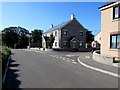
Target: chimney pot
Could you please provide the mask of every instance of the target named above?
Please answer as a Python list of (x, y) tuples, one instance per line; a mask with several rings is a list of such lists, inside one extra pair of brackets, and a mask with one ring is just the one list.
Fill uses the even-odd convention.
[(73, 13), (71, 16), (71, 20), (75, 19), (75, 15)]
[(52, 25), (51, 23), (50, 28), (53, 28), (53, 24)]

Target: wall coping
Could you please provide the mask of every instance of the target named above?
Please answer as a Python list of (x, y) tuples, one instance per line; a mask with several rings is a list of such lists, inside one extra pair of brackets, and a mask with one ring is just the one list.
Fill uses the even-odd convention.
[(100, 54), (96, 53), (97, 52), (101, 50), (97, 50), (93, 52), (93, 54), (104, 57), (109, 58), (114, 58), (111, 56), (104, 56)]

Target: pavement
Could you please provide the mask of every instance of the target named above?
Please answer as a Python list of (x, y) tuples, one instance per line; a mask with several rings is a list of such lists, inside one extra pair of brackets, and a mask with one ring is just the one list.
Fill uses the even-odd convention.
[[(81, 56), (80, 59), (80, 60), (84, 60), (83, 62), (88, 64), (90, 65), (94, 65), (94, 67), (96, 67), (101, 68), (99, 67), (101, 66), (96, 63), (92, 62), (86, 60), (90, 57), (87, 55), (91, 55), (90, 53), (74, 52), (50, 51), (44, 52), (46, 51), (28, 50), (17, 50), (13, 49), (11, 59), (10, 72), (9, 74), (10, 80), (7, 81), (12, 83), (8, 86), (19, 88), (118, 88), (118, 78), (111, 75), (108, 75), (85, 67), (78, 62), (78, 57)], [(114, 68), (110, 67), (108, 69), (108, 66), (104, 65), (104, 67), (106, 70), (110, 70), (111, 68), (111, 72), (114, 71), (114, 73), (117, 73), (117, 69), (115, 66)]]
[(82, 56), (78, 57), (81, 59), (79, 60), (86, 64), (90, 66), (95, 67), (100, 69), (109, 71), (115, 73), (119, 73), (120, 68), (118, 67), (113, 66), (105, 64), (100, 63), (92, 59), (92, 54), (88, 53), (84, 53), (80, 55)]

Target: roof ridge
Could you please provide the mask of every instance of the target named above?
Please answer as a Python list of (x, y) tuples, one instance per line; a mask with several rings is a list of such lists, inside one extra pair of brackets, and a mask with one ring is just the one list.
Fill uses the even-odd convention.
[(119, 1), (120, 0), (110, 0), (103, 5), (104, 6), (99, 7), (99, 10), (101, 8), (109, 5)]
[(54, 26), (51, 28), (50, 28), (46, 31), (44, 33), (50, 32), (56, 30), (56, 29), (64, 27), (66, 25), (72, 21), (73, 20), (70, 20), (63, 22)]

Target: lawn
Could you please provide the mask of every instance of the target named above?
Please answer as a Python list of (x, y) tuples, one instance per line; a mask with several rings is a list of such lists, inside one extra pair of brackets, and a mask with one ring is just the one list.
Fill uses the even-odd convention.
[(120, 63), (120, 58), (118, 57), (114, 57), (113, 60), (114, 63)]
[(115, 60), (114, 63), (120, 63), (120, 60)]

